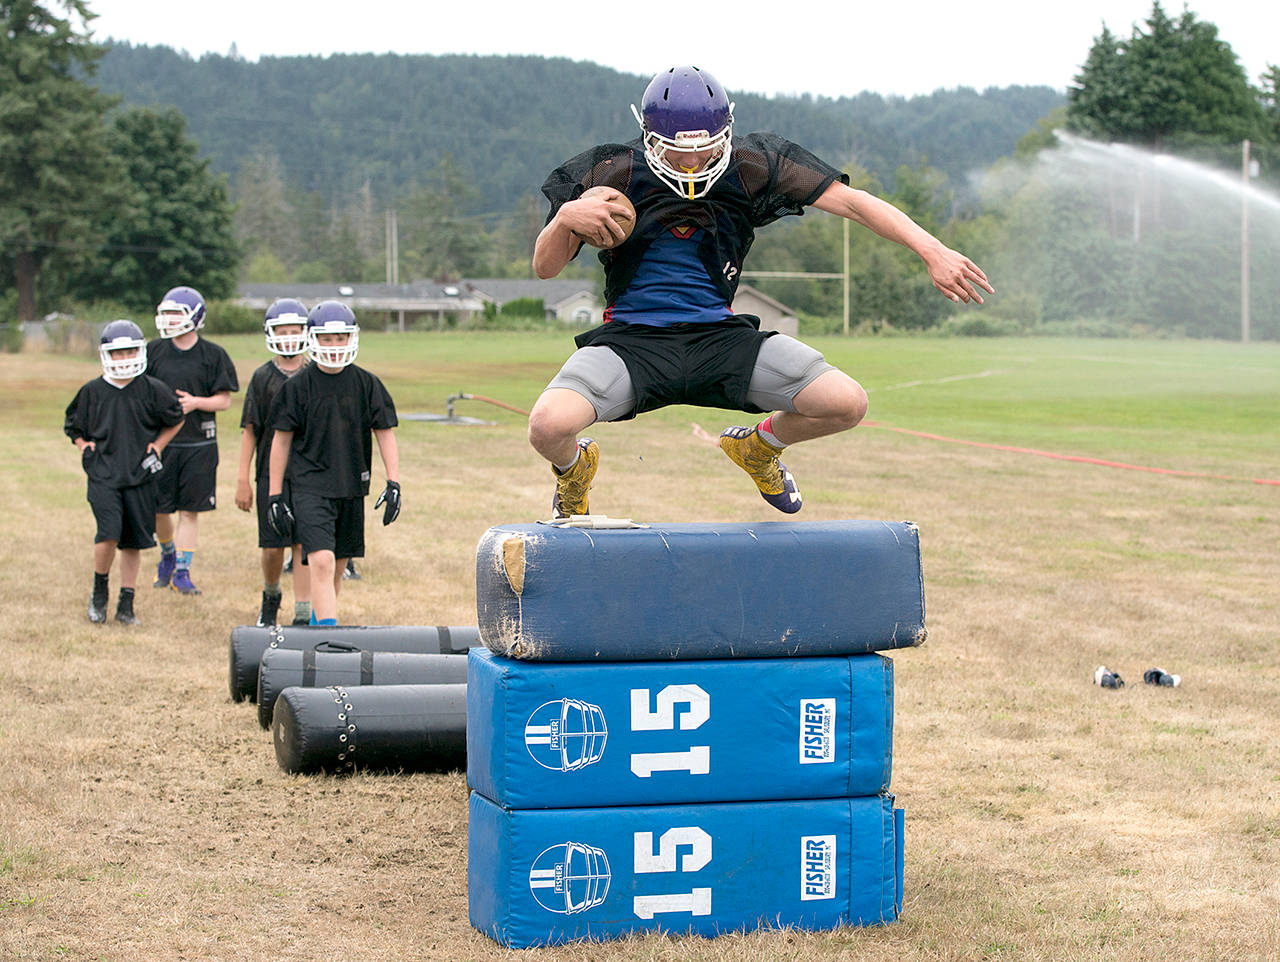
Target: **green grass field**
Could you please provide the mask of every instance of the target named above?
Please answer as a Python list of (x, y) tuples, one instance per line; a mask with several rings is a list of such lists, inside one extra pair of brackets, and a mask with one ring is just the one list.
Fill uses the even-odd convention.
[[(1280, 480), (1280, 345), (1138, 340), (812, 339), (870, 391), (872, 426), (789, 449), (786, 459), (806, 496), (801, 520), (880, 518), (917, 522), (924, 554), (930, 641), (897, 654), (894, 789), (907, 814), (906, 901), (902, 919), (884, 928), (828, 932), (764, 931), (705, 940), (656, 936), (528, 953), (553, 960), (1262, 959), (1280, 958), (1280, 590), (1280, 488), (1247, 479)], [(0, 960), (515, 959), (468, 927), (465, 890), (466, 790), (463, 773), (302, 778), (281, 773), (253, 705), (229, 700), (226, 644), (231, 627), (254, 619), (260, 586), (252, 518), (233, 507), (240, 396), (220, 419), (219, 510), (204, 518), (195, 569), (200, 599), (139, 588), (139, 630), (87, 624), (92, 520), (75, 451), (61, 434), (62, 411), (79, 385), (100, 372), (95, 357), (0, 355), (5, 566), (0, 576), (0, 690), (9, 696), (0, 739)], [(480, 402), (458, 401), (456, 412), (495, 422), (470, 428), (404, 420), (399, 428), (405, 513), (388, 529), (370, 517), (362, 580), (343, 587), (342, 621), (371, 624), (474, 624), (474, 545), (488, 526), (547, 516), (552, 476), (526, 444), (523, 417)], [(593, 430), (604, 454), (591, 509), (645, 521), (775, 521), (746, 478), (704, 439), (742, 415), (677, 407)], [(526, 410), (572, 347), (568, 335), (364, 333), (359, 362), (384, 378), (401, 412), (443, 412), (450, 393), (486, 395)], [(1156, 474), (926, 439), (887, 428), (1242, 480)], [(259, 337), (215, 337), (236, 359), (242, 383), (265, 356)], [(1143, 686), (1142, 670), (1159, 665), (1184, 677), (1178, 690)], [(1090, 681), (1100, 662), (1124, 675), (1128, 688), (1104, 692)]]

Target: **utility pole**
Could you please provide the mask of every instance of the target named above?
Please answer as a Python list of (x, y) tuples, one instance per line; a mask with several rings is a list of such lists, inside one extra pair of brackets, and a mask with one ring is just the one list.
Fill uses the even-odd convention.
[(1250, 174), (1250, 140), (1244, 139), (1242, 146), (1242, 182), (1243, 186), (1241, 220), (1241, 342), (1247, 344), (1250, 340), (1250, 299), (1248, 211), (1249, 203), (1248, 193)]
[(386, 283), (391, 284), (398, 284), (398, 220), (397, 211), (393, 209), (386, 209), (385, 214), (385, 233)]
[(848, 218), (842, 218), (843, 233), (843, 334), (848, 337), (850, 330), (850, 291), (849, 268), (849, 222)]

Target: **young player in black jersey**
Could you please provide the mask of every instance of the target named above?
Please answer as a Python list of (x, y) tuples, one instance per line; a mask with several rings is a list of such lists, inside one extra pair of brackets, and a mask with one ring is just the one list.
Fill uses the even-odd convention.
[[(284, 538), (271, 527), (267, 519), (270, 451), (275, 429), (274, 420), (276, 400), (285, 382), (302, 370), (307, 361), (307, 310), (298, 300), (284, 297), (272, 303), (266, 311), (264, 325), (266, 347), (274, 356), (254, 371), (246, 391), (241, 420), (242, 434), (235, 501), (238, 508), (247, 512), (253, 508), (256, 486), (258, 535), (264, 584), (257, 626), (272, 626), (277, 624), (282, 595), (280, 583), (286, 549), (294, 546), (291, 538)], [(295, 601), (292, 624), (309, 624), (311, 611), (307, 566), (297, 565), (292, 572)], [(282, 491), (287, 504), (290, 496), (288, 476)], [(250, 462), (254, 464), (254, 480), (250, 481)]]
[(187, 286), (170, 289), (159, 304), (155, 321), (160, 338), (148, 343), (147, 373), (176, 390), (186, 418), (158, 477), (158, 503), (154, 529), (163, 549), (154, 587), (168, 587), (187, 596), (201, 594), (189, 576), (193, 555), (198, 546), (200, 513), (216, 509), (216, 471), (218, 460), (216, 413), (230, 408), (230, 393), (239, 389), (237, 373), (226, 351), (201, 336), (206, 314), (205, 301), (199, 292)]
[[(269, 522), (278, 533), (302, 545), (302, 562), (309, 566), (314, 624), (337, 624), (337, 597), (346, 560), (364, 554), (364, 500), (370, 485), (373, 441), (376, 437), (387, 480), (374, 508), (385, 506), (382, 523), (387, 526), (397, 518), (401, 504), (397, 445), (393, 429), (398, 423), (393, 401), (378, 377), (353, 363), (358, 351), (358, 324), (349, 306), (330, 299), (314, 306), (307, 318), (311, 363), (282, 387), (274, 418), (275, 430), (269, 462)], [(291, 480), (291, 502), (283, 496), (286, 469)]]
[[(778, 458), (786, 445), (850, 429), (863, 419), (868, 401), (862, 386), (795, 338), (758, 331), (759, 318), (733, 315), (730, 306), (756, 229), (810, 206), (845, 217), (915, 252), (923, 261), (936, 288), (952, 301), (983, 302), (979, 289), (993, 292), (984, 274), (971, 260), (944, 245), (891, 204), (848, 186), (848, 178), (791, 141), (772, 134), (732, 135), (733, 106), (723, 88), (708, 72), (684, 65), (657, 75), (647, 88), (637, 115), (643, 135), (630, 143), (598, 145), (557, 167), (542, 186), (551, 208), (535, 246), (532, 266), (540, 278), (556, 277), (586, 242), (598, 247), (605, 270), (606, 323), (575, 338), (578, 348), (534, 405), (529, 422), (530, 444), (550, 462), (557, 481), (553, 509), (557, 516), (588, 513), (588, 492), (599, 462), (599, 446), (578, 434), (596, 421), (622, 420), (668, 404), (687, 403), (755, 413), (777, 412), (754, 426), (729, 427), (719, 442), (726, 455), (748, 473), (769, 505), (791, 514), (803, 505), (796, 482)], [(613, 218), (626, 210), (610, 200), (624, 194), (636, 210), (636, 223), (629, 237)], [(616, 190), (583, 195), (596, 185)]]
[(64, 432), (79, 449), (87, 479), (87, 496), (96, 520), (93, 556), (94, 582), (87, 614), (90, 622), (103, 623), (107, 617), (109, 572), (119, 549), (121, 587), (114, 619), (125, 625), (139, 624), (133, 605), (142, 549), (155, 546), (153, 533), (156, 499), (155, 474), (161, 466), (161, 455), (184, 421), (178, 396), (162, 382), (143, 373), (146, 366), (146, 344), (141, 329), (130, 320), (117, 320), (105, 325), (100, 338), (100, 356), (104, 374), (81, 387), (65, 411)]

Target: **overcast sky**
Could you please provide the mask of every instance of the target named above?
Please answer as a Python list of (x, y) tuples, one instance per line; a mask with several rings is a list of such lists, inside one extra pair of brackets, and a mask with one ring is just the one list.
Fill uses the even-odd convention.
[[(89, 0), (95, 39), (168, 46), (197, 55), (229, 52), (233, 42), (242, 58), (348, 52), (531, 54), (585, 60), (647, 77), (673, 64), (692, 63), (709, 70), (733, 93), (852, 95), (866, 90), (908, 96), (961, 86), (1047, 85), (1062, 90), (1070, 84), (1104, 23), (1123, 38), (1152, 11), (1152, 0), (1068, 0), (1050, 5), (1030, 0), (904, 0), (838, 4), (769, 2), (604, 4), (599, 7), (493, 0), (436, 3), (404, 0)], [(1280, 4), (1274, 0), (1201, 0), (1187, 4), (1199, 20), (1215, 23), (1254, 83), (1269, 63), (1280, 64)], [(1162, 5), (1170, 17), (1182, 14), (1182, 2), (1168, 0)], [(620, 9), (629, 11), (626, 27), (618, 26)]]

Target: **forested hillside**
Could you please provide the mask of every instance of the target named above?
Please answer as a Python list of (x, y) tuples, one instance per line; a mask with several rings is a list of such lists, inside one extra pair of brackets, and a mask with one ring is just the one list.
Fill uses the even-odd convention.
[[(213, 54), (195, 59), (169, 48), (115, 45), (102, 62), (97, 81), (103, 92), (121, 95), (126, 106), (175, 105), (188, 120), (189, 130), (216, 168), (233, 179), (243, 161), (266, 152), (277, 153), (288, 185), (334, 198), (369, 184), (374, 197), (385, 202), (408, 191), (447, 156), (479, 186), (474, 211), (512, 211), (522, 196), (536, 191), (550, 167), (594, 142), (632, 139), (638, 131), (628, 105), (638, 100), (648, 79), (583, 62), (525, 56), (336, 55), (327, 57), (264, 58), (255, 63)], [(735, 92), (737, 130), (773, 130), (802, 143), (837, 166), (855, 161), (890, 188), (898, 165), (918, 166), (923, 160), (946, 173), (954, 187), (962, 186), (968, 173), (1011, 153), (1017, 140), (1050, 110), (1065, 103), (1064, 93), (1045, 87), (1017, 87), (979, 92), (963, 88), (910, 99), (864, 94), (854, 98), (768, 98)]]

